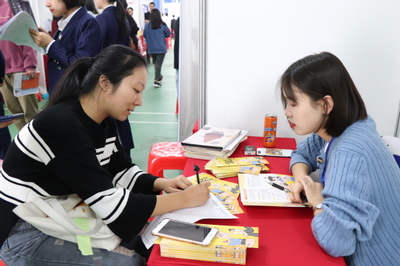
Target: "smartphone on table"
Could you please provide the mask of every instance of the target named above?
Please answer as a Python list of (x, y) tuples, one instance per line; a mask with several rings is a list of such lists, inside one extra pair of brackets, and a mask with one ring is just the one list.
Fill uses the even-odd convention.
[(216, 228), (190, 223), (183, 222), (169, 219), (165, 219), (151, 232), (155, 235), (168, 238), (205, 246), (209, 245), (219, 230)]

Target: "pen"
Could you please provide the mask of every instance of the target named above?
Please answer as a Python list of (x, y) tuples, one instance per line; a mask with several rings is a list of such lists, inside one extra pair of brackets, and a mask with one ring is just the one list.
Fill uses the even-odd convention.
[(287, 193), (291, 193), (291, 191), (289, 189), (275, 183), (271, 182), (272, 183), (268, 183), (274, 187), (284, 191)]
[[(289, 190), (289, 189), (277, 184), (272, 182), (269, 182), (267, 183), (274, 187), (284, 191), (287, 193), (293, 193), (293, 192)], [(301, 198), (303, 202), (307, 202), (308, 201), (306, 196), (302, 193), (300, 194), (300, 198)]]
[(196, 173), (197, 183), (200, 184), (200, 182), (199, 173), (198, 173), (200, 169), (197, 165), (194, 165), (194, 170)]

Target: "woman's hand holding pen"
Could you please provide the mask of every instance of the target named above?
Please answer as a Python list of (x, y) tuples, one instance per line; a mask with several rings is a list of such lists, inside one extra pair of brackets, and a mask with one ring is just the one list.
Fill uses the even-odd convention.
[(29, 31), (30, 35), (33, 40), (39, 47), (43, 47), (45, 48), (54, 40), (46, 31), (41, 28), (38, 29), (40, 30), (29, 29)]
[(208, 181), (195, 185), (193, 185), (184, 190), (184, 193), (188, 196), (186, 197), (187, 201), (188, 207), (192, 207), (204, 205), (210, 197), (210, 193), (209, 186), (212, 184)]
[(293, 193), (291, 193), (290, 192), (289, 197), (291, 201), (291, 202), (296, 203), (302, 203), (303, 201), (301, 195), (302, 191), (303, 193), (304, 188), (303, 184), (299, 182), (295, 182), (295, 183), (290, 185), (289, 188)]
[[(205, 204), (210, 197), (210, 191), (208, 187), (212, 184), (208, 181), (197, 185), (188, 184), (184, 182), (187, 186), (184, 190), (178, 189), (173, 189), (176, 193), (163, 194), (157, 196), (157, 203), (155, 208), (151, 216), (155, 216), (176, 210), (184, 208), (201, 206)], [(155, 181), (154, 188), (159, 190), (159, 186), (169, 186), (171, 189), (171, 185), (166, 185), (169, 183), (168, 179), (163, 178), (159, 178)], [(178, 176), (177, 179), (186, 178), (183, 176)]]
[(304, 190), (310, 205), (315, 206), (323, 202), (324, 198), (322, 197), (322, 193), (323, 187), (321, 183), (313, 181), (311, 177), (309, 176), (304, 176), (300, 178), (298, 178), (298, 183), (300, 183), (300, 185), (304, 187)]

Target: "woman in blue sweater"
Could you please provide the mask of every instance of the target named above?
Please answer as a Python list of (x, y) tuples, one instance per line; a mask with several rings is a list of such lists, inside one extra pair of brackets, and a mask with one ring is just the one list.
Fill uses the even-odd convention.
[[(349, 74), (340, 60), (332, 54), (325, 52), (308, 56), (292, 64), (281, 77), (280, 86), (282, 100), (289, 123), (294, 132), (300, 135), (313, 134), (298, 144), (297, 150), (292, 154), (291, 170), (297, 182), (292, 185), (292, 201), (301, 202), (300, 193), (305, 193), (314, 210), (314, 218), (312, 222), (312, 231), (317, 241), (326, 252), (333, 256), (344, 256), (348, 265), (398, 265), (400, 258), (400, 170), (393, 157), (381, 139), (376, 129), (376, 124), (367, 113), (364, 103)], [(314, 182), (308, 174), (318, 169), (320, 170), (320, 182)]]
[(156, 87), (161, 87), (161, 81), (163, 77), (161, 74), (161, 70), (164, 59), (167, 49), (165, 38), (167, 38), (171, 35), (167, 25), (162, 21), (161, 15), (159, 10), (154, 8), (151, 12), (150, 17), (150, 22), (146, 23), (144, 30), (143, 35), (146, 40), (148, 53), (153, 57), (153, 59), (155, 70), (155, 76), (153, 86)]

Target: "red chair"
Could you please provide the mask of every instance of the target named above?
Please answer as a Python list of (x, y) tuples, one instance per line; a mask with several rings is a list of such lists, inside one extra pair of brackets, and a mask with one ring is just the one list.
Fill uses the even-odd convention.
[(148, 162), (147, 172), (160, 177), (164, 177), (163, 172), (165, 170), (183, 170), (185, 166), (187, 159), (184, 155), (184, 151), (182, 149), (180, 142), (160, 142), (154, 144), (151, 149), (149, 153)]

